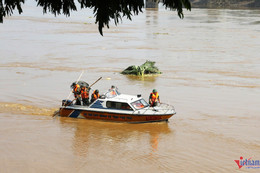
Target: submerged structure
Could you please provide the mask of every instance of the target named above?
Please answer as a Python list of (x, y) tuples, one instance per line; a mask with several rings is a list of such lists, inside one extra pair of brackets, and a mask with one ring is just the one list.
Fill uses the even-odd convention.
[(139, 66), (134, 65), (130, 66), (121, 72), (121, 74), (128, 75), (134, 75), (141, 76), (149, 74), (160, 74), (163, 72), (160, 72), (158, 68), (154, 65), (156, 63), (153, 61), (146, 61), (145, 63)]
[(145, 6), (147, 7), (145, 8), (149, 8), (158, 9), (158, 6), (159, 0), (146, 0)]

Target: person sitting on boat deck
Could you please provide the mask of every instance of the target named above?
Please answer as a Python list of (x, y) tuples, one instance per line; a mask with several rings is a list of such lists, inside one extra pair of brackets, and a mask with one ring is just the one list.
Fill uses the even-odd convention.
[(113, 84), (111, 87), (111, 89), (109, 89), (111, 95), (114, 96), (116, 95), (116, 88)]
[(149, 102), (150, 106), (153, 107), (158, 105), (158, 101), (160, 104), (160, 100), (159, 95), (156, 89), (153, 89), (152, 93), (150, 93)]
[(73, 83), (73, 90), (74, 96), (76, 100), (76, 104), (75, 102), (76, 105), (81, 105), (81, 92), (80, 85), (79, 85), (75, 83)]
[(91, 96), (91, 103), (92, 103), (99, 98), (100, 98), (99, 90), (97, 89), (96, 91), (95, 89)]
[(83, 104), (83, 106), (89, 106), (89, 92), (85, 86), (83, 86), (81, 90), (81, 96)]

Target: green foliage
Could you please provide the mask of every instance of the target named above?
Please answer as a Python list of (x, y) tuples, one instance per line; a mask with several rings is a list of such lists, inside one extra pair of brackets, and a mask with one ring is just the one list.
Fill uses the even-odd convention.
[(3, 4), (3, 0), (0, 0), (0, 20), (1, 24), (3, 21), (3, 17), (10, 15), (13, 13), (13, 9), (14, 11), (17, 7), (17, 9), (20, 15), (23, 12), (21, 6), (22, 3), (24, 3), (24, 0), (5, 0)]
[[(121, 18), (127, 16), (127, 19), (131, 20), (132, 14), (137, 15), (141, 12), (144, 7), (144, 0), (78, 0), (81, 9), (85, 8), (89, 8), (93, 9), (93, 12), (96, 19), (96, 23), (98, 23), (98, 28), (101, 35), (103, 35), (103, 29), (106, 25), (109, 29), (109, 23), (111, 19), (113, 20), (116, 25), (123, 19)], [(43, 13), (47, 13), (49, 12), (55, 15), (63, 14), (67, 16), (70, 16), (71, 11), (78, 11), (75, 4), (76, 0), (36, 0), (37, 6), (41, 6), (43, 9)], [(23, 11), (21, 6), (24, 2), (24, 0), (0, 0), (0, 22), (3, 23), (3, 17), (13, 15), (13, 10), (17, 9), (20, 15)], [(163, 5), (171, 10), (176, 10), (180, 18), (183, 18), (183, 12), (182, 8), (191, 9), (191, 5), (189, 0), (162, 0)]]
[(189, 10), (191, 9), (191, 5), (189, 0), (161, 0), (161, 1), (165, 7), (166, 8), (170, 8), (168, 9), (173, 10), (177, 9), (178, 16), (181, 18), (183, 18), (184, 17), (182, 8), (183, 6), (187, 9)]
[(152, 61), (146, 61), (145, 63), (140, 66), (136, 66), (134, 65), (130, 66), (123, 71), (122, 70), (121, 74), (128, 75), (133, 75), (142, 76), (148, 74), (161, 74), (161, 73), (158, 68), (154, 65), (156, 63)]

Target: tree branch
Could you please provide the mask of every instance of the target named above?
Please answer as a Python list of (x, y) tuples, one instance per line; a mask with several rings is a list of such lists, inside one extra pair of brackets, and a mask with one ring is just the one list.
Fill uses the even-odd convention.
[[(103, 37), (103, 29), (106, 25), (108, 29), (111, 18), (113, 20), (116, 26), (121, 20), (122, 22), (122, 17), (126, 16), (130, 21), (133, 14), (137, 15), (141, 12), (144, 7), (144, 0), (77, 0), (80, 4), (81, 9), (85, 8), (89, 8), (93, 9), (93, 12), (96, 19), (95, 23), (97, 23), (99, 32)], [(72, 11), (77, 11), (75, 3), (76, 0), (36, 0), (37, 6), (41, 6), (43, 9), (43, 13), (47, 13), (50, 12), (56, 16), (62, 14), (69, 16)], [(13, 14), (13, 10), (17, 9), (20, 15), (23, 11), (22, 10), (21, 4), (24, 3), (24, 0), (0, 0), (0, 22), (3, 23), (3, 17), (10, 16)], [(163, 5), (171, 10), (177, 10), (178, 15), (180, 18), (184, 18), (183, 11), (183, 7), (190, 11), (191, 5), (189, 0), (162, 0)]]

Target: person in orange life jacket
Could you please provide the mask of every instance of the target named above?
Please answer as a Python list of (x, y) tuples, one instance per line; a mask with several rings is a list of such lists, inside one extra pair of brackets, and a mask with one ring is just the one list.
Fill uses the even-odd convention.
[(92, 94), (91, 97), (91, 103), (92, 103), (99, 98), (100, 98), (99, 90), (95, 90)]
[(76, 105), (81, 105), (81, 92), (80, 85), (79, 85), (75, 83), (73, 83), (73, 90), (74, 96), (76, 100), (76, 104), (75, 102)]
[(114, 85), (112, 85), (110, 90), (109, 90), (111, 95), (116, 95), (116, 90), (115, 92), (116, 88)]
[(82, 87), (81, 93), (82, 103), (83, 101), (83, 106), (89, 106), (89, 92), (86, 87)]
[(150, 93), (149, 102), (150, 106), (152, 107), (157, 106), (158, 102), (160, 103), (160, 100), (159, 95), (156, 89), (153, 89), (152, 93)]

